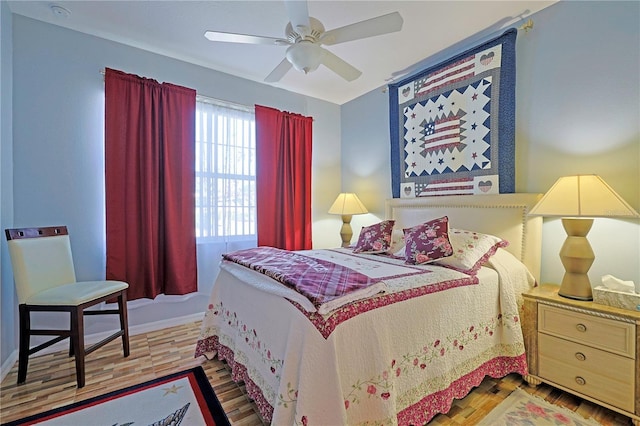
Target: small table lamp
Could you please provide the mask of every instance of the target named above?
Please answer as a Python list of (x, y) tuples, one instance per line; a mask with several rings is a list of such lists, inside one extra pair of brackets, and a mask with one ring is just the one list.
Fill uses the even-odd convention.
[(340, 233), (342, 241), (342, 247), (349, 247), (353, 232), (350, 224), (353, 214), (365, 214), (369, 212), (354, 193), (340, 193), (329, 210), (329, 214), (341, 214), (343, 222)]
[(593, 300), (591, 285), (587, 273), (595, 258), (594, 253), (586, 237), (593, 223), (593, 217), (613, 217), (636, 218), (640, 215), (630, 206), (607, 184), (598, 175), (578, 175), (559, 178), (529, 213), (529, 215), (551, 217), (562, 217), (562, 223), (567, 235), (566, 239), (560, 251), (560, 256), (565, 272), (559, 291), (559, 295), (569, 298), (581, 300)]

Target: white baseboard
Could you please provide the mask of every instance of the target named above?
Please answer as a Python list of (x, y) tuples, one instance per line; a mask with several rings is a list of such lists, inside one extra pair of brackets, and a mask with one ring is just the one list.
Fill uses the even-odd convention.
[(7, 358), (0, 368), (0, 382), (3, 381), (6, 376), (11, 369), (17, 361), (18, 359), (18, 350), (14, 350)]
[[(147, 323), (129, 327), (129, 332), (130, 336), (140, 334), (147, 333), (171, 327), (201, 320), (205, 314), (202, 312), (185, 316)], [(0, 381), (4, 380), (6, 376), (18, 359), (18, 350), (14, 350), (2, 365), (0, 373)], [(48, 354), (60, 351), (68, 350), (69, 346), (68, 339), (55, 344), (38, 352), (34, 357)], [(85, 336), (85, 345), (90, 345), (98, 342), (117, 331), (115, 330), (98, 333)]]
[[(202, 320), (205, 312), (199, 312), (192, 314), (174, 318), (137, 325), (129, 328), (130, 335), (142, 334), (159, 330)], [(110, 331), (112, 332), (100, 333), (101, 337), (94, 342), (96, 342), (106, 337), (114, 331)]]

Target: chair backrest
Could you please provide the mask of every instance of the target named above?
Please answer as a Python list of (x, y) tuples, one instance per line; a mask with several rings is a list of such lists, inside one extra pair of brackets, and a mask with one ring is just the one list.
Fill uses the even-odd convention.
[(19, 303), (25, 303), (30, 296), (53, 287), (76, 282), (76, 279), (67, 227), (63, 226), (52, 227), (9, 229), (5, 231), (12, 264), (14, 277)]

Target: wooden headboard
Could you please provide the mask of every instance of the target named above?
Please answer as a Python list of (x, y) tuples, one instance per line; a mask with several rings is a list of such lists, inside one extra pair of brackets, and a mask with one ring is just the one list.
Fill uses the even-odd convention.
[(497, 236), (510, 242), (506, 249), (526, 265), (538, 282), (540, 282), (541, 244), (542, 221), (541, 217), (528, 217), (528, 213), (543, 194), (514, 193), (512, 194), (448, 196), (386, 199), (386, 218), (395, 220), (395, 229), (411, 227), (432, 219), (448, 215), (450, 227), (475, 231)]

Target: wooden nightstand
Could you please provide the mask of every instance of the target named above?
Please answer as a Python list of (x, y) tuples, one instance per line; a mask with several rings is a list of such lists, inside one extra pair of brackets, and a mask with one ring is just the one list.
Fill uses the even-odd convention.
[(640, 426), (640, 312), (622, 309), (594, 303), (574, 300), (558, 296), (558, 285), (544, 285), (524, 294), (524, 309), (522, 322), (529, 372), (525, 379), (530, 385), (535, 386), (544, 382), (630, 417), (634, 425)]

